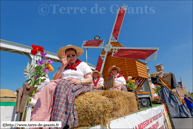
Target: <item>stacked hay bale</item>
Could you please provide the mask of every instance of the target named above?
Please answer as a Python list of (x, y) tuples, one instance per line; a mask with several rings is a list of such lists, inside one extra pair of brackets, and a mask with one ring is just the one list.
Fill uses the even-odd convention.
[(13, 91), (6, 89), (0, 89), (0, 98), (16, 98), (17, 97), (15, 93)]
[(16, 98), (17, 98), (16, 94), (12, 91), (7, 89), (0, 89), (0, 102), (16, 102)]
[(128, 115), (129, 114), (138, 111), (137, 104), (134, 93), (130, 92), (116, 91), (103, 90), (105, 91), (92, 92), (88, 92), (83, 94), (79, 96), (75, 99), (75, 104), (78, 116), (79, 126), (77, 127), (89, 127), (97, 125), (102, 125), (107, 126), (111, 120)]

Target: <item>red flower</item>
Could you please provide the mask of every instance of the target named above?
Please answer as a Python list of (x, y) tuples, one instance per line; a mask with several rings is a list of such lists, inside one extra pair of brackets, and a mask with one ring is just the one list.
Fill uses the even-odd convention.
[(152, 100), (159, 99), (161, 98), (158, 96), (152, 98), (154, 99)]
[(44, 52), (43, 48), (44, 50), (44, 48), (40, 46), (32, 45), (33, 50), (32, 48), (31, 53), (32, 55), (36, 55), (39, 51)]

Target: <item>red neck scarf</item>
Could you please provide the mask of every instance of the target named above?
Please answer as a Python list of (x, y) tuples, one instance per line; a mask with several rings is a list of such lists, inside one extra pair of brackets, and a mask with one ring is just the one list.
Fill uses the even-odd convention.
[[(118, 76), (114, 76), (114, 78), (124, 77), (122, 76), (124, 75), (119, 74)], [(113, 75), (109, 75), (108, 77), (112, 76)]]
[(99, 83), (100, 77), (97, 77), (99, 78), (95, 81), (94, 77), (93, 80), (94, 86), (97, 86), (98, 81)]
[(66, 69), (74, 69), (76, 71), (77, 70), (76, 66), (77, 66), (83, 61), (81, 61), (78, 59), (77, 59), (74, 65), (72, 65), (68, 64), (65, 68)]

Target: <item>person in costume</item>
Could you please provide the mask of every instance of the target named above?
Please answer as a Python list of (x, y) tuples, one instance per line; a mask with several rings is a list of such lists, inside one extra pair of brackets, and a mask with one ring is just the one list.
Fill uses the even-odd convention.
[(62, 64), (55, 74), (53, 76), (53, 80), (52, 80), (48, 83), (47, 84), (42, 91), (32, 113), (31, 120), (32, 121), (61, 121), (62, 123), (62, 127), (60, 128), (64, 128), (67, 124), (70, 128), (77, 126), (78, 124), (78, 118), (75, 105), (74, 104), (74, 100), (80, 93), (90, 91), (91, 87), (88, 85), (92, 83), (92, 78), (91, 73), (92, 71), (88, 65), (84, 62), (83, 62), (76, 58), (79, 57), (84, 51), (82, 48), (71, 45), (66, 45), (68, 46), (62, 47), (60, 48), (57, 53), (58, 58), (61, 60)]
[[(120, 74), (121, 69), (118, 67), (114, 65), (108, 69), (109, 74), (110, 73), (109, 77), (112, 76), (114, 76), (115, 80), (115, 90), (126, 91), (127, 93), (127, 87), (125, 86), (126, 84), (125, 77), (124, 79), (123, 75)], [(113, 88), (110, 88), (111, 91)]]
[(191, 117), (191, 115), (189, 111), (183, 104), (181, 99), (177, 93), (175, 89), (177, 87), (177, 83), (175, 77), (176, 76), (172, 73), (163, 73), (164, 66), (161, 64), (154, 65), (157, 72), (153, 73), (151, 73), (151, 80), (153, 84), (158, 85), (161, 89), (160, 88), (161, 98), (165, 104), (166, 104), (172, 118), (173, 117)]
[(90, 84), (94, 91), (97, 90), (95, 91), (99, 90), (103, 90), (102, 89), (104, 85), (104, 80), (101, 76), (102, 74), (98, 71), (96, 70), (92, 72), (92, 75), (93, 79), (92, 84)]
[(184, 99), (188, 108), (189, 109), (192, 116), (193, 116), (193, 99), (186, 94), (184, 94)]

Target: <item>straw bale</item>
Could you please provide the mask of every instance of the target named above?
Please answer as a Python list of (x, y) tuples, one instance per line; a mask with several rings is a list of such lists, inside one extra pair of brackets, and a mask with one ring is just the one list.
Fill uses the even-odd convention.
[(95, 125), (101, 124), (102, 125), (106, 125), (107, 122), (108, 124), (108, 118), (109, 118), (111, 113), (113, 110), (113, 105), (106, 97), (102, 96), (96, 92), (88, 92), (79, 96), (75, 99), (75, 104), (78, 116), (79, 126), (80, 127), (89, 127)]
[(111, 119), (114, 119), (125, 116), (133, 112), (134, 112), (138, 111), (137, 104), (135, 97), (135, 94), (131, 92), (116, 91), (112, 91), (106, 90), (107, 91), (103, 91), (102, 96), (104, 96), (108, 97), (111, 102), (113, 103), (114, 109), (112, 113), (111, 114)]
[(87, 92), (78, 96), (75, 100), (75, 104), (78, 116), (79, 126), (77, 127), (89, 127), (97, 125), (102, 125), (107, 126), (111, 120), (128, 115), (129, 114), (138, 111), (136, 99), (134, 93), (130, 92), (117, 91), (103, 90), (104, 91), (92, 92)]
[(1, 98), (5, 97), (16, 98), (17, 97), (15, 93), (13, 91), (6, 89), (0, 89), (0, 96)]

